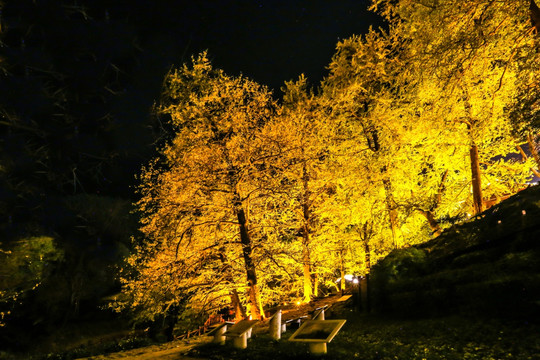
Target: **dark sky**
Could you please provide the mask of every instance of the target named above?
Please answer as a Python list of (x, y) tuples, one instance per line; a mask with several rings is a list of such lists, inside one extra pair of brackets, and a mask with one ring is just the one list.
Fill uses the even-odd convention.
[(365, 33), (370, 25), (379, 26), (378, 17), (367, 10), (369, 0), (288, 0), (259, 0), (239, 1), (197, 0), (183, 9), (178, 19), (179, 29), (175, 35), (183, 45), (182, 62), (188, 61), (191, 54), (207, 49), (214, 65), (233, 75), (241, 73), (278, 91), (286, 80), (296, 79), (303, 72), (314, 86), (324, 77), (338, 41), (354, 34)]
[[(29, 0), (6, 0), (1, 13), (3, 50), (14, 70), (8, 77), (11, 83), (0, 81), (0, 102), (30, 123), (36, 123), (42, 133), (51, 134), (51, 139), (40, 138), (35, 141), (46, 146), (67, 143), (70, 147), (57, 145), (58, 149), (79, 149), (57, 152), (71, 159), (78, 168), (86, 167), (76, 161), (79, 153), (114, 154), (117, 164), (107, 177), (124, 189), (126, 178), (132, 178), (156, 151), (155, 135), (147, 129), (153, 124), (152, 108), (159, 100), (164, 77), (170, 68), (190, 61), (191, 56), (207, 50), (214, 66), (231, 75), (242, 74), (272, 89), (278, 99), (285, 81), (294, 80), (303, 72), (313, 86), (318, 86), (325, 75), (338, 41), (352, 35), (365, 33), (371, 25), (379, 26), (378, 16), (367, 11), (369, 0)], [(77, 139), (85, 133), (89, 146)], [(13, 150), (14, 155), (24, 150)], [(10, 94), (9, 100), (2, 94)]]
[[(338, 42), (352, 35), (365, 33), (372, 24), (375, 28), (382, 24), (379, 17), (366, 10), (371, 0), (151, 0), (116, 0), (117, 7), (109, 9), (122, 19), (127, 15), (131, 22), (137, 22), (137, 29), (143, 29), (141, 41), (144, 49), (135, 83), (129, 88), (123, 102), (118, 103), (117, 118), (123, 123), (122, 134), (126, 134), (131, 125), (147, 113), (152, 104), (158, 100), (163, 78), (169, 68), (190, 62), (191, 56), (207, 50), (214, 67), (220, 68), (230, 75), (242, 74), (273, 90), (277, 98), (282, 96), (281, 88), (285, 81), (296, 80), (302, 73), (306, 75), (311, 85), (317, 87), (327, 72), (326, 68), (330, 62)], [(137, 144), (145, 141), (131, 141), (139, 135), (125, 136), (127, 149), (144, 149)]]

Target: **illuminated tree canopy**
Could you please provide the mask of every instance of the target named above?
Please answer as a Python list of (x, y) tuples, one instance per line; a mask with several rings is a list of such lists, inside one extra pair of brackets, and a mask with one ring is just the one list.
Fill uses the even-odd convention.
[[(159, 156), (142, 171), (139, 202), (144, 236), (129, 262), (136, 274), (124, 277), (126, 300), (118, 307), (144, 308), (147, 314), (168, 313), (172, 307), (181, 311), (210, 311), (229, 304), (241, 316), (263, 317), (263, 307), (288, 298), (309, 301), (322, 288), (329, 290), (344, 272), (367, 275), (372, 264), (394, 249), (427, 241), (454, 223), (477, 214), (498, 201), (526, 187), (535, 169), (538, 91), (536, 41), (529, 18), (528, 2), (460, 1), (373, 0), (370, 8), (385, 17), (389, 28), (339, 41), (327, 75), (318, 91), (310, 91), (306, 77), (286, 83), (281, 104), (265, 88), (244, 77), (231, 77), (212, 67), (204, 53), (167, 76), (158, 112), (173, 130)], [(528, 157), (522, 146), (526, 140), (532, 157)]]

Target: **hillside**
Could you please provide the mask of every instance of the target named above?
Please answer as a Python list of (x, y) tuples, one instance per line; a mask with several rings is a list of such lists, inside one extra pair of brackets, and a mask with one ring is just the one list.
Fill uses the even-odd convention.
[(533, 318), (540, 313), (540, 187), (536, 186), (527, 189), (464, 223), (454, 226), (432, 241), (406, 249), (394, 251), (374, 267), (372, 274), (372, 295), (374, 306), (378, 313), (414, 314), (423, 316), (453, 314), (482, 314), (508, 317)]

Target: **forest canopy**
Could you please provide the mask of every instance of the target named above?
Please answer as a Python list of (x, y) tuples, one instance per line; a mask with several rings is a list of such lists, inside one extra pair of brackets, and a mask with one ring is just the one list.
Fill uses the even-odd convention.
[(445, 228), (476, 215), (505, 198), (529, 186), (540, 165), (537, 153), (538, 39), (530, 18), (529, 1), (445, 0), (373, 0), (370, 7), (387, 21), (386, 29), (371, 29), (366, 35), (350, 37), (338, 43), (325, 80), (313, 90), (304, 76), (285, 84), (282, 102), (276, 101), (268, 89), (242, 76), (230, 76), (212, 66), (205, 52), (168, 74), (156, 113), (169, 131), (164, 138), (169, 139), (140, 176), (138, 208), (142, 215), (142, 236), (123, 274), (124, 298), (115, 305), (117, 309), (131, 308), (142, 318), (166, 315), (209, 313), (228, 306), (234, 309), (237, 317), (264, 317), (264, 307), (286, 301), (310, 301), (312, 297), (338, 288), (336, 278), (344, 282), (344, 274), (369, 275), (371, 265), (394, 249), (421, 243), (439, 235)]

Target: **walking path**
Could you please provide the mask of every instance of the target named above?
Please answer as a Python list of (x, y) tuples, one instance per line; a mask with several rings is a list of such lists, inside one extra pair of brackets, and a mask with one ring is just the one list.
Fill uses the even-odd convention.
[[(191, 358), (184, 355), (194, 347), (211, 341), (212, 337), (201, 335), (190, 339), (178, 340), (162, 344), (108, 354), (92, 356), (78, 359), (76, 360), (122, 360), (126, 359), (133, 360), (202, 360), (199, 358)], [(326, 305), (332, 305), (340, 296), (338, 295), (333, 296), (316, 300), (308, 304), (304, 304), (299, 306), (293, 306), (283, 309), (282, 320), (294, 319), (312, 312), (317, 308)], [(268, 331), (268, 324), (263, 323), (255, 327), (253, 331), (257, 333)]]
[[(134, 360), (193, 360), (195, 359), (183, 355), (194, 347), (211, 341), (212, 337), (203, 336), (199, 336), (184, 340), (178, 340), (158, 345), (154, 345), (146, 347), (113, 353), (82, 358), (77, 360), (121, 360), (125, 359)], [(199, 357), (197, 360), (201, 360)]]

